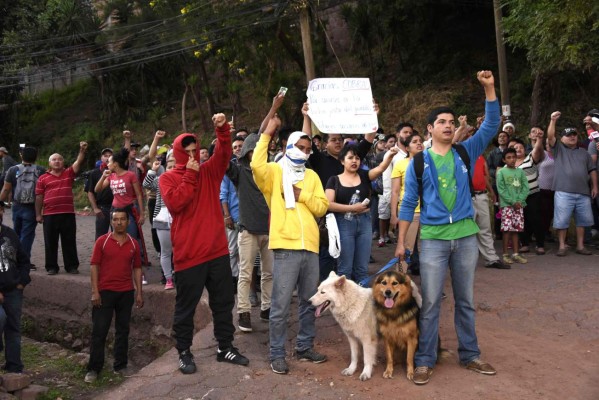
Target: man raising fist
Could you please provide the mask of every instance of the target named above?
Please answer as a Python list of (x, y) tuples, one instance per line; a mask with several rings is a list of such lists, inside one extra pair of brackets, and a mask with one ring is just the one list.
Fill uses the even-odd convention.
[(224, 232), (224, 223), (219, 199), (220, 185), (232, 154), (230, 128), (224, 114), (215, 114), (213, 118), (217, 139), (214, 155), (200, 166), (199, 161), (199, 144), (195, 135), (188, 133), (180, 134), (173, 143), (173, 153), (176, 161), (175, 168), (163, 174), (159, 182), (162, 197), (172, 217), (171, 234), (174, 258), (175, 281), (177, 292), (173, 327), (179, 358), (179, 368), (184, 375), (196, 372), (196, 366), (190, 349), (193, 337), (195, 310), (205, 286), (208, 290), (214, 325), (214, 335), (218, 342), (217, 361), (224, 361), (240, 365), (248, 365), (249, 361), (232, 345), (235, 328), (232, 322), (232, 310), (234, 305), (233, 280), (229, 263), (228, 243), (224, 234), (215, 234), (215, 232)]

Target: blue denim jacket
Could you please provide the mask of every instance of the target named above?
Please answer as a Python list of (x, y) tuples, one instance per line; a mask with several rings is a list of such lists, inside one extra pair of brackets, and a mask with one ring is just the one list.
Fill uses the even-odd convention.
[(230, 179), (225, 175), (221, 184), (220, 193), (220, 202), (227, 202), (232, 219), (234, 223), (238, 223), (239, 219), (239, 202), (236, 190), (234, 185)]
[[(455, 149), (451, 148), (454, 158), (457, 189), (456, 202), (453, 210), (449, 211), (441, 199), (439, 192), (437, 171), (428, 150), (424, 150), (424, 169), (422, 178), (423, 190), (423, 201), (420, 214), (420, 223), (424, 225), (443, 225), (453, 223), (466, 218), (474, 218), (474, 213), (470, 193), (467, 168)], [(469, 154), (471, 165), (471, 171), (474, 171), (476, 161), (496, 134), (500, 123), (500, 112), (499, 101), (485, 102), (485, 120), (474, 136), (461, 143)], [(419, 200), (417, 180), (412, 159), (406, 172), (405, 193), (401, 206), (399, 220), (412, 221), (414, 212)]]

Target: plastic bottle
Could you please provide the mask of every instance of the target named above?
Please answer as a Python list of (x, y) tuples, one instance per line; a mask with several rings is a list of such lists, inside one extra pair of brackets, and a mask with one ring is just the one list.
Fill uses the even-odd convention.
[[(352, 196), (350, 200), (349, 205), (352, 205), (358, 203), (360, 199), (360, 192), (361, 191), (357, 190), (356, 191)], [(346, 212), (344, 218), (347, 220), (353, 220), (354, 213), (352, 212)]]

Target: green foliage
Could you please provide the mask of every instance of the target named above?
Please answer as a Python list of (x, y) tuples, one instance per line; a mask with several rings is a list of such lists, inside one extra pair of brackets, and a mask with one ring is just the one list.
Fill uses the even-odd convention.
[(595, 69), (599, 63), (599, 3), (586, 0), (539, 0), (535, 1), (519, 0), (504, 0), (503, 3), (507, 10), (507, 14), (504, 18), (504, 27), (507, 34), (506, 41), (515, 47), (524, 49), (533, 71), (539, 73), (554, 71), (573, 70), (581, 71)]

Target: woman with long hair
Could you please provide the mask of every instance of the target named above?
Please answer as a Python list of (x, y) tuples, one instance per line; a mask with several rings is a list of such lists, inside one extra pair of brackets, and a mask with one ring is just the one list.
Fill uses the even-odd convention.
[(328, 211), (333, 212), (336, 218), (339, 231), (341, 252), (339, 260), (338, 273), (358, 283), (368, 277), (368, 264), (371, 252), (372, 228), (370, 209), (369, 205), (364, 203), (365, 199), (370, 199), (371, 193), (371, 182), (383, 173), (390, 163), (392, 158), (397, 152), (399, 148), (395, 147), (388, 151), (380, 165), (370, 170), (361, 169), (361, 162), (356, 145), (350, 144), (343, 148), (338, 157), (344, 167), (342, 174), (331, 177), (327, 183), (325, 193), (329, 203)]
[[(424, 147), (422, 138), (417, 134), (413, 134), (403, 139), (402, 143), (405, 147), (408, 153), (408, 157), (397, 162), (394, 167), (391, 176), (392, 180), (391, 203), (391, 225), (394, 229), (398, 222), (399, 209), (405, 192), (405, 185), (404, 185), (406, 173), (410, 160), (417, 154), (423, 151)], [(404, 248), (413, 253), (419, 229), (419, 224), (420, 208), (418, 205), (415, 210), (414, 216), (404, 240)]]

